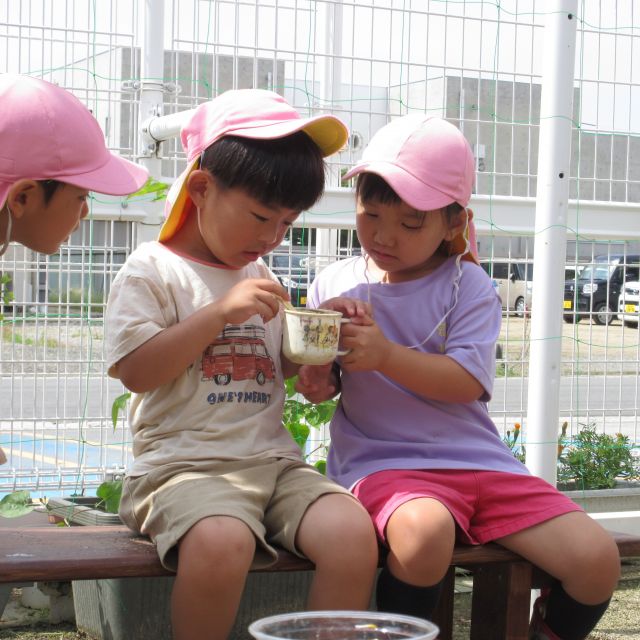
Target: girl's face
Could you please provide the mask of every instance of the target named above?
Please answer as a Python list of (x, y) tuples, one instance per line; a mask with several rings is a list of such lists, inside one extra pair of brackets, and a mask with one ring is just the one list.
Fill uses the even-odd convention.
[(278, 246), (300, 212), (279, 207), (268, 207), (248, 195), (241, 189), (220, 187), (208, 172), (197, 170), (190, 175), (188, 185), (190, 195), (198, 210), (189, 215), (183, 226), (167, 244), (195, 258), (208, 262), (221, 263), (231, 267), (240, 268), (268, 253)]
[(460, 216), (463, 220), (452, 225), (448, 223), (443, 209), (424, 212), (417, 211), (403, 202), (388, 204), (373, 202), (364, 203), (358, 200), (356, 221), (358, 237), (364, 250), (373, 261), (380, 277), (386, 276), (389, 282), (403, 282), (419, 278), (438, 267), (447, 258), (437, 250), (444, 240), (450, 240), (459, 233), (464, 225), (464, 216)]
[(62, 184), (56, 190), (47, 204), (45, 201), (42, 186), (35, 181), (27, 180), (18, 191), (10, 195), (9, 205), (13, 215), (13, 225), (12, 239), (34, 250), (46, 254), (54, 254), (63, 242), (78, 228), (80, 220), (88, 214), (88, 190), (68, 184)]

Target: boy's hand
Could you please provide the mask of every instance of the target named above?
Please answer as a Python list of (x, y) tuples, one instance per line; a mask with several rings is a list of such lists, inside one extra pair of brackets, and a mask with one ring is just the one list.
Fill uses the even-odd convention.
[(377, 324), (369, 317), (360, 318), (358, 323), (354, 322), (343, 324), (341, 328), (341, 347), (350, 351), (341, 358), (341, 367), (347, 371), (380, 370), (387, 359), (393, 344), (384, 335)]
[(317, 404), (333, 397), (339, 389), (339, 385), (334, 373), (332, 371), (332, 363), (324, 365), (302, 365), (298, 371), (298, 378), (295, 384), (295, 389), (300, 393), (310, 402)]
[(280, 305), (283, 300), (289, 300), (289, 296), (286, 290), (276, 282), (268, 279), (247, 279), (234, 286), (216, 303), (225, 324), (242, 324), (254, 315), (260, 315), (264, 322), (268, 322), (279, 313)]
[(367, 322), (373, 318), (373, 314), (371, 305), (359, 299), (344, 297), (336, 297), (327, 300), (320, 304), (319, 308), (332, 310), (341, 312), (343, 316), (350, 319), (354, 323), (359, 325), (362, 321)]

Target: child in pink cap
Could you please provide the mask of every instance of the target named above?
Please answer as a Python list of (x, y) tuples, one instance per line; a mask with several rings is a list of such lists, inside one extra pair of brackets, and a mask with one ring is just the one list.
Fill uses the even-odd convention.
[(199, 106), (180, 132), (188, 166), (170, 190), (159, 240), (141, 245), (118, 273), (111, 289), (106, 318), (109, 372), (134, 392), (130, 415), (135, 460), (124, 482), (120, 514), (127, 526), (153, 538), (163, 564), (177, 573), (172, 599), (172, 625), (175, 639), (226, 638), (233, 624), (248, 570), (273, 564), (277, 545), (315, 562), (316, 570), (308, 600), (310, 609), (365, 609), (369, 601), (377, 559), (376, 537), (367, 513), (350, 493), (303, 462), (300, 449), (283, 426), (284, 380), (298, 369), (281, 357), (281, 308), (288, 295), (261, 258), (278, 246), (298, 215), (316, 202), (324, 190), (325, 157), (339, 150), (347, 139), (347, 129), (331, 115), (303, 118), (279, 94), (260, 90), (229, 91)]
[[(21, 75), (0, 74), (0, 256), (4, 255), (13, 240), (33, 250), (48, 254), (55, 253), (88, 213), (87, 197), (90, 190), (118, 196), (135, 192), (146, 182), (148, 175), (145, 169), (113, 154), (106, 148), (103, 135), (97, 122), (89, 111), (75, 96), (61, 88), (43, 80)], [(7, 462), (4, 452), (0, 448), (0, 464)]]
[(353, 491), (371, 515), (380, 541), (390, 550), (377, 584), (378, 609), (428, 618), (435, 607), (455, 542), (478, 544), (495, 541), (525, 557), (558, 580), (536, 604), (530, 638), (576, 640), (586, 637), (605, 611), (620, 574), (617, 546), (607, 532), (557, 489), (529, 473), (504, 444), (487, 411), (495, 373), (495, 344), (500, 331), (501, 305), (488, 277), (469, 255), (465, 231), (473, 213), (467, 208), (474, 180), (474, 157), (462, 133), (447, 121), (418, 114), (395, 119), (375, 134), (359, 162), (344, 178), (357, 177), (357, 231), (364, 255), (335, 263), (319, 274), (311, 287), (308, 305), (340, 310), (354, 321), (342, 327), (342, 347), (352, 350), (335, 367), (301, 367), (297, 389), (313, 401), (322, 401), (342, 389), (339, 405), (332, 421), (328, 475)]
[(68, 238), (88, 212), (86, 199), (90, 191), (115, 195), (131, 194), (143, 186), (148, 176), (146, 169), (114, 154), (107, 149), (102, 131), (90, 111), (71, 93), (49, 82), (28, 76), (1, 74), (0, 79), (0, 256), (5, 253), (11, 241), (18, 242), (33, 250), (48, 254), (56, 252), (63, 241)]

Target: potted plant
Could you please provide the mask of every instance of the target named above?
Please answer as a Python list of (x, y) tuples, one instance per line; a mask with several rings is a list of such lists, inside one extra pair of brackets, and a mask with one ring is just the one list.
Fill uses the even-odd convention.
[[(568, 423), (564, 422), (561, 427), (557, 445), (558, 457), (558, 488), (588, 512), (594, 514), (608, 512), (637, 511), (640, 505), (640, 458), (634, 454), (634, 448), (628, 437), (619, 433), (612, 435), (598, 432), (596, 423), (581, 424), (578, 433), (572, 438), (567, 438)], [(504, 441), (518, 459), (524, 462), (526, 457), (526, 446), (522, 441), (520, 424), (516, 423), (513, 430), (507, 430)]]

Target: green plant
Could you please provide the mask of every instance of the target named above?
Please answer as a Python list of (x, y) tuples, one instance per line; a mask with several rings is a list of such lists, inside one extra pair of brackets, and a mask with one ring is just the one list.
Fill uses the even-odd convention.
[[(526, 461), (526, 448), (521, 437), (521, 424), (516, 422), (514, 425), (514, 431), (507, 430), (505, 437), (503, 438), (503, 442), (507, 445), (517, 459), (523, 463)], [(566, 437), (566, 432), (569, 424), (565, 421), (561, 426), (560, 434), (559, 434), (557, 442), (557, 456), (559, 461), (565, 447)]]
[(565, 448), (559, 462), (558, 478), (561, 483), (574, 483), (581, 489), (601, 489), (614, 487), (618, 478), (632, 480), (640, 478), (640, 464), (633, 454), (633, 448), (628, 437), (620, 433), (614, 436), (597, 432), (594, 424), (590, 424), (583, 427)]
[(4, 316), (2, 310), (3, 305), (8, 303), (13, 300), (13, 294), (8, 287), (11, 281), (11, 278), (9, 274), (4, 273), (0, 275), (0, 321), (4, 321)]
[(96, 495), (101, 500), (96, 504), (96, 508), (102, 509), (108, 513), (118, 513), (122, 491), (122, 480), (112, 480), (103, 482), (96, 491)]
[(153, 196), (151, 200), (153, 202), (165, 199), (170, 186), (168, 183), (156, 180), (154, 178), (150, 177), (144, 185), (136, 192), (127, 196), (126, 201), (140, 196), (149, 195)]
[(0, 517), (11, 518), (19, 517), (30, 513), (39, 502), (34, 502), (31, 497), (30, 492), (25, 490), (18, 490), (6, 495), (0, 502)]
[[(310, 433), (310, 428), (318, 429), (330, 421), (337, 406), (337, 400), (333, 399), (317, 404), (312, 404), (305, 401), (298, 400), (295, 385), (297, 378), (293, 377), (285, 381), (286, 387), (286, 397), (283, 416), (283, 423), (304, 454)], [(323, 457), (315, 462), (314, 466), (324, 474), (326, 470), (326, 461)], [(319, 449), (326, 453), (326, 445), (323, 444), (317, 449), (308, 453), (308, 455), (318, 454)]]
[(524, 446), (520, 440), (521, 430), (521, 424), (516, 422), (513, 431), (507, 430), (503, 441), (513, 453), (514, 457), (524, 464), (525, 461), (525, 454), (526, 454)]

